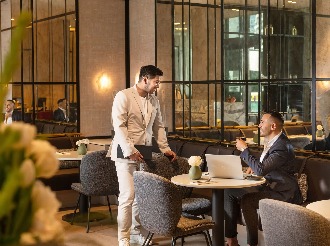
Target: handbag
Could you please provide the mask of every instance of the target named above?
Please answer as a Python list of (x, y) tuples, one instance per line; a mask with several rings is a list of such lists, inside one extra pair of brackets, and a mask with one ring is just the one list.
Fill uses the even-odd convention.
[[(140, 145), (134, 145), (135, 148), (140, 152), (143, 157), (144, 160), (151, 160), (152, 158), (152, 146)], [(117, 147), (117, 158), (125, 158), (124, 156), (121, 148), (119, 144)], [(127, 156), (126, 158), (128, 158)]]

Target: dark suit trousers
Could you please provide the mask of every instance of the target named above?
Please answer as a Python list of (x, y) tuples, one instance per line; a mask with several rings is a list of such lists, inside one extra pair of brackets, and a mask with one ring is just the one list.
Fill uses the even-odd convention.
[(257, 210), (259, 206), (259, 200), (266, 198), (272, 198), (271, 192), (266, 190), (261, 185), (256, 187), (245, 188), (239, 189), (226, 189), (224, 198), (225, 200), (224, 206), (225, 214), (225, 236), (228, 238), (232, 238), (237, 236), (237, 221), (240, 215), (241, 208), (246, 223), (247, 237), (247, 243), (251, 245), (258, 245), (258, 215)]

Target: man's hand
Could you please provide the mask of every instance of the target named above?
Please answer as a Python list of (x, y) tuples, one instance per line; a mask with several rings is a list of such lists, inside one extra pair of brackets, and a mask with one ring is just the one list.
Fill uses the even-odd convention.
[(241, 139), (236, 139), (236, 148), (241, 151), (242, 151), (248, 147), (245, 141)]
[(163, 154), (169, 158), (171, 162), (175, 161), (177, 158), (176, 153), (172, 151), (168, 151)]
[(251, 167), (248, 167), (245, 173), (248, 174), (253, 174), (253, 171)]
[(138, 151), (133, 154), (129, 156), (129, 159), (133, 161), (140, 162), (144, 162), (142, 154)]

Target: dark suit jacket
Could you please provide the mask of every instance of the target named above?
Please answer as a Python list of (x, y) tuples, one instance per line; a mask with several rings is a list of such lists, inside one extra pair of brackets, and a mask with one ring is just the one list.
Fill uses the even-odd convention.
[(65, 116), (63, 111), (59, 108), (55, 110), (54, 113), (54, 120), (57, 121), (65, 121)]
[(21, 111), (14, 110), (12, 114), (12, 119), (13, 123), (15, 121), (21, 121), (22, 119)]
[(264, 176), (267, 181), (266, 185), (274, 199), (292, 202), (297, 193), (299, 194), (299, 187), (297, 181), (294, 176), (294, 162), (295, 156), (293, 147), (290, 142), (286, 135), (282, 133), (269, 150), (266, 154), (262, 162), (258, 161), (260, 160), (252, 155), (251, 155), (248, 148), (244, 150), (241, 154), (242, 160), (246, 162), (248, 166), (250, 166), (256, 175)]

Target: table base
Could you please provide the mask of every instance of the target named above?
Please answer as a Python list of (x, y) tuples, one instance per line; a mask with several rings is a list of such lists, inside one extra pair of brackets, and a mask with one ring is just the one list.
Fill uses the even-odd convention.
[[(111, 224), (116, 224), (117, 222), (115, 217), (113, 214), (113, 219), (112, 217), (111, 219), (109, 214), (107, 215), (102, 213), (96, 212), (90, 212), (90, 222), (100, 221), (105, 219), (110, 218)], [(83, 213), (77, 212), (74, 218), (74, 222), (72, 223), (87, 223), (88, 219), (88, 217), (87, 213)], [(62, 220), (67, 222), (71, 223), (72, 218), (74, 213), (70, 213), (62, 216)]]
[(215, 223), (215, 225), (212, 232), (212, 237), (213, 245), (218, 246), (223, 246), (225, 245), (224, 224), (224, 190), (222, 189), (213, 189), (212, 192), (212, 219)]

